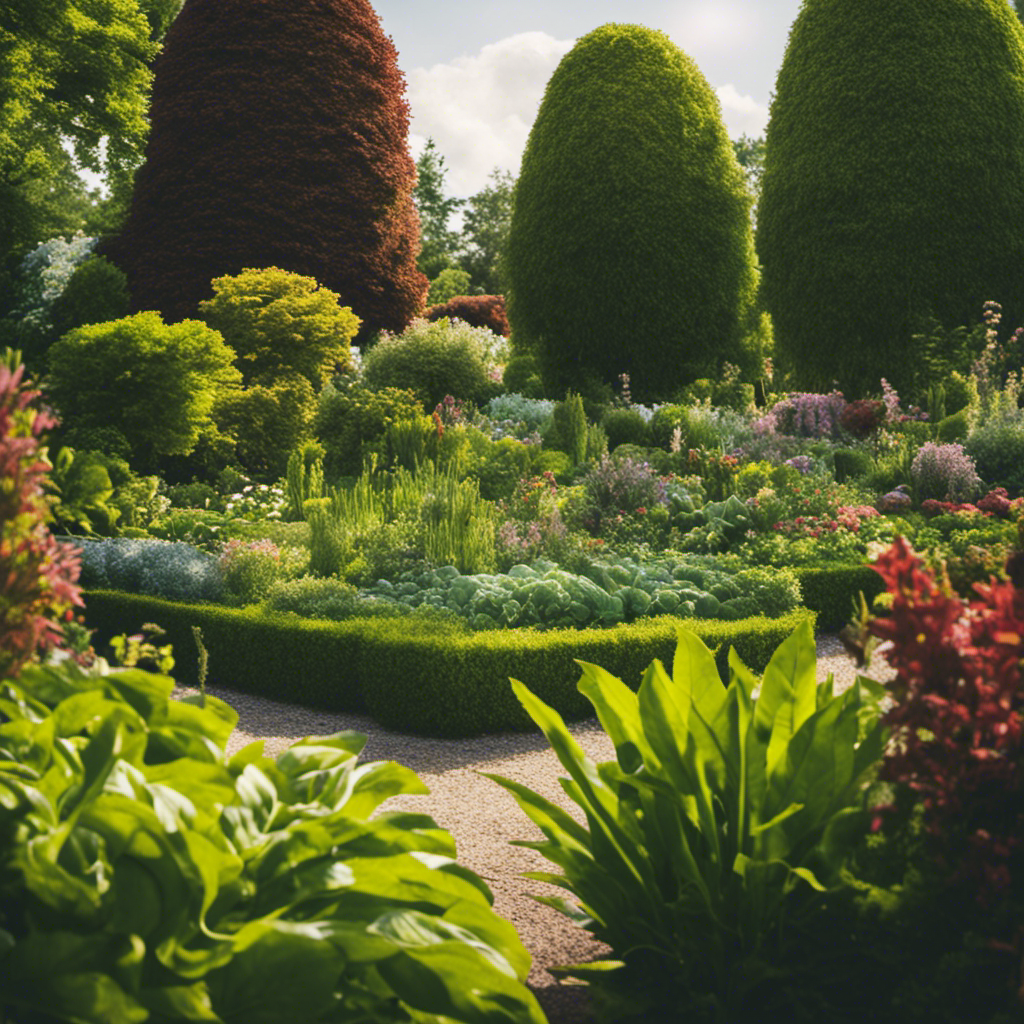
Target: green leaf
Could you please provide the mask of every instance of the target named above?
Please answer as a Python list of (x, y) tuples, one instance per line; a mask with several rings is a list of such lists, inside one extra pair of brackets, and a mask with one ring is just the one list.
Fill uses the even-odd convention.
[(677, 644), (673, 661), (672, 681), (686, 694), (683, 703), (687, 706), (687, 718), (689, 705), (696, 707), (706, 722), (714, 721), (725, 699), (725, 688), (722, 684), (714, 657), (711, 652), (697, 635), (681, 627), (677, 634)]
[(637, 695), (619, 679), (598, 666), (577, 660), (583, 674), (576, 687), (593, 705), (603, 728), (615, 745), (617, 761), (625, 772), (635, 771), (645, 759), (651, 759), (655, 757), (644, 736), (640, 718)]
[(776, 650), (764, 672), (761, 691), (755, 707), (755, 727), (762, 740), (768, 740), (767, 769), (769, 775), (784, 755), (790, 738), (816, 709), (816, 651), (811, 624), (805, 620)]

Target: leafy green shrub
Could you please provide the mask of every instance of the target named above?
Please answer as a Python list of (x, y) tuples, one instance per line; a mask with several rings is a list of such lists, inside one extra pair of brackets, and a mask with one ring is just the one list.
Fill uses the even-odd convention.
[(936, 426), (936, 440), (941, 443), (947, 443), (961, 441), (967, 438), (969, 430), (967, 412), (966, 407), (942, 419)]
[(218, 428), (224, 435), (233, 439), (238, 460), (249, 474), (265, 480), (276, 480), (285, 475), (290, 454), (307, 439), (317, 410), (317, 400), (312, 386), (306, 377), (294, 371), (283, 371), (274, 381), (222, 392), (213, 408), (213, 416)]
[(96, 539), (80, 538), (74, 543), (81, 549), (82, 585), (89, 588), (107, 588), (180, 600), (199, 601), (219, 601), (223, 595), (223, 579), (215, 557), (186, 543), (142, 538), (116, 538)]
[(441, 305), (458, 296), (466, 295), (470, 286), (470, 275), (460, 268), (446, 267), (431, 281), (426, 300), (427, 306)]
[(612, 452), (621, 444), (632, 444), (644, 446), (650, 443), (650, 435), (647, 422), (639, 411), (630, 407), (609, 408), (600, 422), (608, 438), (608, 451)]
[(126, 317), (131, 310), (126, 277), (122, 271), (102, 256), (93, 256), (78, 264), (61, 293), (50, 306), (50, 319), (54, 336), (59, 338), (71, 330), (85, 325), (110, 322)]
[(492, 349), (503, 340), (486, 329), (472, 327), (462, 321), (442, 319), (433, 323), (416, 318), (402, 334), (394, 335), (385, 332), (363, 358), (363, 380), (368, 387), (378, 389), (387, 387), (414, 390), (426, 410), (431, 410), (448, 395), (482, 404), (493, 396), (497, 386), (488, 373)]
[(389, 424), (402, 419), (415, 418), (423, 414), (422, 403), (413, 391), (395, 388), (371, 389), (360, 383), (342, 381), (339, 386), (327, 385), (320, 394), (312, 426), (312, 432), (325, 448), (324, 469), (326, 479), (332, 482), (343, 476), (358, 476), (362, 471), (365, 458), (384, 437)]
[(0, 961), (0, 1014), (27, 1020), (73, 1020), (81, 1022), (255, 1020), (276, 1024), (340, 1018), (396, 1019), (395, 1014), (472, 1023), (495, 1019), (542, 1024), (544, 1016), (524, 983), (531, 960), (511, 925), (491, 911), (492, 894), (480, 878), (456, 863), (453, 839), (426, 815), (392, 811), (370, 817), (393, 794), (427, 792), (413, 772), (393, 762), (357, 763), (367, 737), (353, 732), (301, 739), (274, 761), (255, 743), (229, 758), (223, 751), (239, 716), (228, 704), (206, 695), (171, 701), (174, 680), (135, 669), (89, 678), (67, 663), (59, 667), (32, 667), (18, 681), (4, 680), (0, 729), (0, 860), (6, 865), (0, 888), (4, 954)]
[(528, 398), (540, 399), (544, 397), (545, 389), (540, 370), (539, 364), (535, 357), (527, 353), (514, 353), (504, 368), (502, 380), (504, 388), (508, 391), (518, 393)]
[(705, 448), (710, 450), (719, 446), (720, 435), (706, 407), (671, 404), (662, 406), (654, 412), (649, 425), (651, 442), (667, 450), (672, 445), (675, 432), (678, 428), (678, 444), (682, 450)]
[(867, 476), (872, 468), (872, 458), (864, 449), (838, 448), (833, 453), (835, 478), (837, 482), (842, 483)]
[(190, 454), (204, 429), (210, 426), (215, 403), (225, 387), (240, 380), (240, 373), (231, 365), (235, 355), (216, 331), (193, 319), (165, 326), (158, 313), (146, 312), (108, 323), (85, 326), (69, 332), (49, 349), (49, 393), (69, 428), (116, 427), (131, 444), (133, 455), (147, 469), (158, 455)]
[(269, 539), (247, 542), (233, 537), (222, 548), (218, 557), (218, 565), (223, 577), (229, 603), (248, 605), (257, 603), (264, 599), (275, 582), (283, 577), (292, 576), (308, 566), (308, 559), (298, 551), (283, 551)]
[(216, 512), (223, 512), (225, 507), (224, 496), (211, 484), (199, 481), (187, 483), (167, 485), (165, 493), (170, 503), (171, 509), (206, 509)]
[(245, 269), (240, 274), (215, 278), (212, 282), (214, 297), (199, 303), (199, 317), (219, 333), (235, 352), (245, 384), (275, 385), (283, 373), (302, 375), (317, 392), (333, 374), (343, 372), (349, 366), (349, 343), (358, 331), (361, 321), (350, 308), (340, 306), (340, 296), (309, 277), (272, 267), (264, 269)]
[(734, 653), (729, 656), (730, 682), (723, 690), (713, 655), (695, 634), (680, 630), (671, 679), (659, 660), (650, 664), (637, 694), (607, 671), (584, 661), (578, 689), (590, 701), (616, 749), (616, 761), (594, 764), (569, 734), (560, 715), (514, 679), (514, 694), (544, 733), (573, 782), (563, 786), (586, 815), (587, 827), (523, 784), (497, 775), (488, 776), (509, 791), (546, 840), (528, 843), (561, 869), (561, 874), (530, 873), (568, 890), (580, 903), (540, 896), (612, 948), (614, 959), (559, 969), (591, 982), (600, 1019), (619, 1021), (706, 1019), (707, 1011), (728, 1020), (786, 1018), (803, 982), (791, 956), (792, 943), (827, 888), (843, 884), (843, 870), (870, 824), (860, 798), (884, 749), (884, 732), (876, 721), (864, 730), (859, 721), (881, 688), (862, 679), (840, 696), (816, 680), (813, 631), (806, 623), (776, 650), (760, 681)]
[(970, 434), (964, 443), (964, 450), (974, 461), (979, 476), (990, 487), (1004, 487), (1013, 495), (1024, 493), (1024, 427), (994, 425), (981, 427)]

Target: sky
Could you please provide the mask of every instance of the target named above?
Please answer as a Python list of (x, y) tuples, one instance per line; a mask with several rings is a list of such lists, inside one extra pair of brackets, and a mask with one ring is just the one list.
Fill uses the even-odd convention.
[(665, 32), (698, 66), (721, 102), (723, 120), (731, 138), (762, 135), (767, 125), (769, 101), (800, 0), (582, 0), (371, 0), (386, 34), (393, 39), (406, 80), (411, 117), (409, 147), (416, 159), (430, 136), (446, 162), (446, 192), (463, 199), (482, 189), (494, 168), (518, 174), (521, 157), (548, 80), (577, 39), (603, 24), (614, 22), (639, 24)]

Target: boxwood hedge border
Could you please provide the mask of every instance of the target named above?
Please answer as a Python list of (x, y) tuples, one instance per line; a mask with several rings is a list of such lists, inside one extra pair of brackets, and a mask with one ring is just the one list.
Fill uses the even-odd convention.
[(570, 721), (592, 716), (593, 708), (575, 689), (579, 674), (575, 659), (597, 663), (635, 688), (654, 657), (671, 664), (678, 626), (686, 624), (716, 653), (724, 678), (728, 648), (732, 645), (751, 668), (761, 672), (777, 646), (808, 616), (824, 629), (837, 628), (849, 619), (858, 590), (870, 597), (882, 590), (881, 578), (868, 567), (799, 570), (806, 607), (778, 619), (684, 620), (663, 616), (605, 629), (533, 631), (516, 629), (463, 634), (406, 618), (377, 618), (327, 622), (210, 604), (190, 604), (141, 595), (99, 590), (86, 592), (85, 623), (96, 631), (93, 644), (101, 654), (112, 635), (135, 632), (150, 621), (164, 629), (176, 655), (175, 677), (184, 684), (197, 685), (197, 656), (191, 627), (200, 626), (209, 657), (207, 683), (316, 709), (367, 714), (384, 727), (413, 735), (461, 737), (504, 731), (531, 731), (535, 727), (515, 699), (507, 679), (517, 677)]

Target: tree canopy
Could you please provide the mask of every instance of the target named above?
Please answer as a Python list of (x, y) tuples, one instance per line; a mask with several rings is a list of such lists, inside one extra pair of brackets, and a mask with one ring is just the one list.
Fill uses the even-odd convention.
[(129, 171), (139, 160), (147, 131), (146, 107), (151, 77), (148, 65), (159, 48), (153, 36), (172, 15), (173, 0), (152, 0), (141, 6), (139, 0), (5, 0), (0, 10), (0, 258), (43, 240), (34, 234), (45, 222), (38, 211), (50, 198), (51, 187), (67, 188), (75, 166), (110, 175)]

